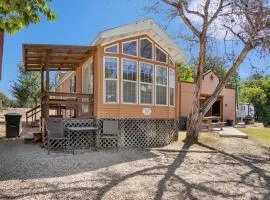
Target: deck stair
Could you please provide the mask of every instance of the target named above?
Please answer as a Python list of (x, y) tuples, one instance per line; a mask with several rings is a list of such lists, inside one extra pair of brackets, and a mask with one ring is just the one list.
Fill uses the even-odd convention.
[(29, 127), (39, 127), (40, 121), (41, 107), (42, 106), (38, 105), (37, 106), (33, 108), (26, 112), (26, 126)]
[(23, 140), (24, 138), (24, 143), (28, 144), (29, 143), (38, 143), (42, 141), (42, 133), (40, 132), (35, 132), (33, 133), (29, 133), (25, 136), (24, 136)]

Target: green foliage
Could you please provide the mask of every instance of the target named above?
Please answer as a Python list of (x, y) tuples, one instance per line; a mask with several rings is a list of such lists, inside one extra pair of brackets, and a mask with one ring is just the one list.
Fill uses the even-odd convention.
[[(204, 68), (203, 71), (206, 72), (210, 70), (214, 72), (219, 78), (221, 80), (223, 80), (228, 70), (224, 61), (219, 57), (206, 56), (206, 63)], [(235, 73), (230, 79), (227, 84), (226, 87), (232, 88), (236, 88), (240, 81), (240, 77), (238, 73)], [(191, 65), (193, 66), (197, 66), (199, 62), (199, 58), (196, 58), (191, 60)]]
[(12, 89), (12, 93), (17, 102), (20, 107), (31, 107), (36, 106), (39, 100), (40, 100), (41, 92), (41, 82), (40, 73), (36, 72), (25, 72), (22, 65), (18, 65), (19, 72), (17, 80), (13, 82)]
[(261, 119), (264, 123), (265, 126), (270, 126), (270, 76), (265, 76), (256, 74), (256, 76), (251, 76), (251, 78), (241, 83), (239, 90), (240, 100), (240, 102), (251, 103), (254, 105), (257, 119)]
[(5, 107), (9, 107), (10, 105), (10, 99), (2, 92), (0, 92), (0, 99), (2, 102), (2, 106)]
[(248, 102), (253, 104), (254, 105), (265, 104), (266, 102), (266, 95), (264, 90), (260, 88), (255, 86), (256, 87), (248, 87), (243, 90), (241, 94), (242, 98), (241, 97), (241, 102)]
[(44, 15), (47, 19), (47, 20), (52, 21), (56, 19), (56, 15), (48, 5), (52, 0), (1, 0), (0, 3), (0, 28), (10, 34), (13, 34), (20, 31), (25, 27), (32, 23), (38, 23), (42, 20), (40, 15)]
[(193, 75), (193, 68), (185, 63), (186, 62), (180, 62), (176, 64), (178, 73), (179, 74), (178, 76), (178, 80), (181, 81), (194, 82)]

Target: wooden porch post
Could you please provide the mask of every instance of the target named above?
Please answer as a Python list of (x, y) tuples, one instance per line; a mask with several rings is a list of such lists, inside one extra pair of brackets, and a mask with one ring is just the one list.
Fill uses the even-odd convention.
[(49, 74), (49, 59), (47, 54), (46, 64), (45, 69), (46, 67), (46, 83), (45, 88), (46, 86), (45, 90), (46, 94), (45, 99), (45, 118), (46, 120), (49, 116), (49, 95), (50, 87), (49, 83), (50, 85)]
[[(41, 92), (40, 107), (41, 111), (40, 124), (40, 129), (41, 133), (43, 133), (44, 127), (43, 128), (44, 124), (43, 122), (44, 112), (43, 100), (44, 90), (44, 72), (43, 74), (44, 70), (43, 69), (44, 65), (42, 62), (40, 67), (41, 79)], [(42, 141), (44, 137), (42, 134)]]

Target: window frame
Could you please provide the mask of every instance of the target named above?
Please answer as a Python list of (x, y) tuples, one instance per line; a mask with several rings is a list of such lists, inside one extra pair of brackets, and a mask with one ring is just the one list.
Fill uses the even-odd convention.
[[(154, 52), (155, 50), (154, 57), (155, 55), (154, 60), (154, 61), (158, 63), (167, 65), (168, 63), (168, 57), (169, 57), (168, 53), (159, 46), (160, 45), (155, 44), (155, 48)], [(156, 48), (157, 48), (164, 53), (165, 53), (166, 57), (166, 62), (157, 61), (156, 54)]]
[[(122, 55), (131, 57), (138, 58), (139, 56), (139, 50), (138, 39), (134, 39), (134, 40), (123, 41), (122, 44), (122, 53), (121, 51)], [(137, 55), (136, 56), (127, 54), (124, 53), (124, 44), (132, 42), (133, 42), (136, 41), (136, 51)]]
[[(139, 104), (142, 105), (153, 106), (155, 103), (155, 64), (144, 62), (141, 61), (139, 64), (139, 92), (138, 90), (139, 96)], [(150, 104), (145, 103), (141, 103), (141, 83), (144, 84), (151, 85), (152, 87), (152, 103)], [(141, 81), (141, 64), (146, 64), (151, 65), (153, 70), (152, 77), (152, 83), (142, 82)]]
[[(155, 106), (168, 106), (168, 83), (169, 79), (168, 78), (168, 68), (167, 66), (155, 65), (155, 77), (154, 75), (155, 79)], [(157, 75), (156, 70), (157, 72), (157, 67), (165, 68), (167, 72), (167, 77), (166, 92), (166, 104), (159, 104), (157, 103), (156, 90), (156, 86), (161, 86), (165, 87), (165, 85), (159, 84), (157, 84), (157, 78), (156, 73)]]
[[(139, 59), (141, 59), (151, 61), (155, 61), (155, 43), (153, 41), (146, 37), (142, 37), (144, 38), (140, 38), (139, 41), (139, 46), (138, 44), (139, 50), (138, 48), (139, 52), (138, 51), (139, 54)], [(140, 44), (141, 40), (142, 40), (146, 39), (150, 42), (151, 42), (152, 46), (152, 59), (145, 58), (141, 57), (141, 52), (140, 50), (141, 46), (141, 42)]]
[[(121, 104), (136, 105), (138, 104), (138, 100), (139, 96), (138, 91), (138, 76), (139, 78), (138, 71), (139, 65), (137, 64), (139, 64), (138, 60), (131, 59), (127, 58), (122, 58), (121, 61)], [(137, 66), (137, 70), (136, 81), (126, 80), (123, 79), (124, 70), (123, 69), (124, 60), (126, 60), (135, 61)], [(136, 101), (135, 103), (129, 102), (124, 102), (124, 93), (123, 86), (124, 81), (127, 82), (136, 83)]]
[[(113, 56), (104, 56), (103, 59), (103, 103), (106, 104), (119, 104), (119, 57)], [(106, 79), (105, 76), (105, 68), (106, 58), (116, 58), (117, 62), (117, 79)], [(106, 80), (115, 80), (116, 82), (116, 102), (107, 102), (106, 99)]]
[[(169, 56), (169, 58), (168, 62), (169, 66), (173, 67), (174, 69), (175, 67), (175, 63), (171, 56)], [(171, 60), (172, 64), (170, 62)]]
[[(117, 44), (113, 44), (106, 46), (104, 46), (104, 53), (111, 54), (119, 54), (119, 43), (115, 43)], [(116, 53), (114, 52), (107, 52), (106, 49), (114, 46), (117, 46), (117, 52)]]
[[(168, 89), (169, 87), (168, 91), (169, 93), (168, 97), (169, 95), (169, 100), (168, 105), (171, 107), (175, 107), (176, 101), (176, 94), (175, 93), (176, 89), (175, 91), (176, 81), (176, 70), (173, 68), (169, 68), (168, 72), (169, 70), (169, 82)], [(171, 101), (170, 96), (171, 98), (170, 94), (171, 96), (170, 91), (171, 87), (170, 86), (170, 70), (173, 70), (174, 72), (174, 85), (173, 90), (174, 88), (174, 94), (173, 105), (170, 104), (170, 99)]]

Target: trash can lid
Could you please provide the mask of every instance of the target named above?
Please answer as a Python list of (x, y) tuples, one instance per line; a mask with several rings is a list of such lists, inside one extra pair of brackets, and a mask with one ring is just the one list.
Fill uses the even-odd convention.
[(21, 114), (17, 113), (9, 113), (5, 114), (5, 116), (23, 116)]

